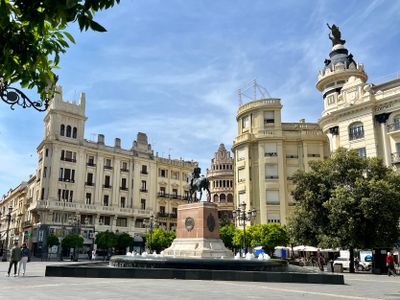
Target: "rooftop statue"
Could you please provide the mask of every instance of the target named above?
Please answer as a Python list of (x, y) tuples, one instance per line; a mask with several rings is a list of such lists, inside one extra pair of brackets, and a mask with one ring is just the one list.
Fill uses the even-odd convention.
[(338, 45), (339, 44), (344, 45), (346, 41), (341, 39), (341, 33), (339, 29), (339, 27), (334, 24), (331, 26), (327, 23), (328, 28), (331, 30), (331, 33), (328, 35), (330, 40), (332, 41), (332, 46)]

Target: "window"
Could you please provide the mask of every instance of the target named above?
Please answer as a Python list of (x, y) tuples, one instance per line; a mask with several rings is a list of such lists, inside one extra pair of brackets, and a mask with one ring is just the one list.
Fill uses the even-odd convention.
[(109, 206), (109, 195), (104, 195), (103, 204), (103, 206)]
[(66, 137), (71, 137), (71, 126), (68, 125), (66, 128)]
[(287, 169), (287, 178), (290, 180), (294, 178), (294, 174), (297, 172), (298, 168), (297, 166), (288, 166)]
[(179, 180), (179, 172), (175, 171), (171, 171), (171, 179), (178, 180)]
[(225, 194), (221, 194), (220, 197), (220, 202), (226, 202), (226, 195)]
[(164, 187), (160, 187), (159, 195), (161, 196), (165, 196), (166, 194), (166, 188)]
[(121, 197), (120, 202), (120, 206), (121, 208), (125, 208), (126, 204), (126, 198), (125, 197)]
[(75, 170), (66, 168), (60, 168), (59, 177), (59, 181), (74, 182), (75, 172)]
[(148, 174), (147, 170), (147, 166), (146, 165), (142, 165), (141, 172), (143, 174)]
[(92, 194), (90, 193), (86, 193), (85, 204), (86, 204), (90, 205), (91, 203)]
[(178, 190), (174, 188), (173, 190), (172, 188), (172, 197), (176, 199), (177, 197), (178, 199)]
[(76, 162), (76, 152), (74, 152), (66, 150), (62, 150), (61, 153), (61, 160), (72, 162)]
[(45, 155), (47, 158), (49, 154), (49, 150), (47, 147), (45, 150)]
[(240, 161), (245, 159), (246, 149), (244, 148), (239, 148), (241, 149), (237, 149), (237, 161)]
[(177, 213), (177, 209), (178, 208), (174, 207), (172, 209), (172, 216), (175, 217), (176, 217), (178, 212)]
[(278, 165), (276, 164), (265, 164), (265, 175), (266, 179), (277, 179), (278, 177)]
[(45, 178), (47, 174), (47, 167), (44, 167), (43, 172), (43, 178)]
[(128, 163), (126, 162), (122, 162), (122, 166), (121, 170), (124, 171), (128, 171)]
[(99, 220), (99, 224), (102, 225), (109, 225), (111, 224), (111, 220), (110, 216), (100, 216)]
[(264, 126), (269, 124), (273, 124), (274, 122), (274, 111), (267, 111), (265, 112), (264, 113)]
[(364, 137), (364, 133), (363, 124), (360, 122), (356, 122), (358, 123), (354, 123), (349, 126), (349, 138), (350, 142), (352, 140), (360, 139)]
[(127, 190), (128, 189), (127, 186), (127, 179), (126, 178), (122, 178), (121, 183), (121, 190)]
[(164, 178), (168, 177), (168, 170), (163, 169), (159, 169), (159, 175), (160, 177), (164, 177)]
[(232, 194), (228, 194), (227, 198), (227, 202), (229, 203), (233, 203), (233, 195)]
[(238, 182), (241, 183), (239, 182), (244, 182), (245, 180), (245, 168), (242, 168), (238, 169)]
[(87, 165), (90, 166), (95, 166), (94, 160), (94, 156), (89, 156), (88, 159)]
[(127, 218), (117, 218), (116, 222), (116, 226), (121, 227), (127, 227)]
[(357, 152), (360, 157), (365, 158), (367, 157), (366, 148), (364, 147), (362, 148), (360, 148), (356, 149)]
[(111, 163), (111, 159), (106, 158), (104, 162), (104, 168), (107, 169), (112, 169)]
[(63, 136), (65, 135), (65, 126), (63, 123), (60, 127), (60, 135)]
[(242, 129), (246, 129), (249, 128), (250, 124), (250, 118), (247, 114), (247, 116), (244, 116), (242, 119)]
[(264, 146), (264, 156), (270, 156), (268, 157), (277, 156), (277, 144), (275, 143), (266, 143)]
[(72, 137), (76, 139), (77, 137), (77, 129), (75, 126), (73, 129)]
[(110, 177), (109, 175), (105, 175), (104, 187), (106, 188), (110, 188), (111, 187), (110, 184)]
[(93, 173), (88, 173), (87, 176), (87, 180), (86, 184), (91, 186), (92, 184), (93, 186)]
[(44, 191), (45, 193), (44, 188), (42, 188), (41, 191), (41, 200), (45, 199), (44, 198)]
[(141, 191), (143, 192), (147, 192), (147, 189), (146, 185), (147, 185), (145, 180), (142, 180), (141, 183)]
[(165, 206), (160, 206), (159, 211), (161, 215), (165, 215)]
[(184, 199), (188, 199), (189, 197), (189, 191), (185, 190), (184, 193)]
[(213, 198), (213, 202), (219, 202), (219, 198), (218, 194), (215, 194)]
[(267, 190), (266, 193), (266, 204), (269, 205), (279, 205), (279, 191), (277, 190)]
[(146, 199), (141, 199), (141, 209), (144, 210), (146, 209)]

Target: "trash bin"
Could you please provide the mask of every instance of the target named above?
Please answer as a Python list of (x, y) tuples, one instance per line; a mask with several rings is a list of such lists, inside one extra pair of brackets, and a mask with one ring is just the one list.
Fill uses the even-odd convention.
[(334, 267), (334, 273), (343, 273), (343, 265), (341, 264), (335, 264)]

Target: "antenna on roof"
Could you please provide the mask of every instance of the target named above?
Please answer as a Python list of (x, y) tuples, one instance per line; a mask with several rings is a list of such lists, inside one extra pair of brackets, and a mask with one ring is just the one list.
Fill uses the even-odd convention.
[(259, 99), (266, 99), (271, 98), (271, 97), (267, 89), (256, 82), (256, 79), (255, 79), (251, 81), (242, 89), (238, 89), (239, 105), (240, 106), (242, 105), (243, 101), (242, 102), (243, 96), (251, 101)]

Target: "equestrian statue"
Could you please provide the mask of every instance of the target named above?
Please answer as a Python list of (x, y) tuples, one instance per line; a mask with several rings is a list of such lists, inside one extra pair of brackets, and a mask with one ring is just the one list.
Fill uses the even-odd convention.
[[(200, 175), (201, 171), (201, 168), (197, 167), (195, 167), (191, 175), (189, 175), (189, 192), (188, 203), (191, 203), (200, 201), (202, 197), (203, 191), (207, 191), (207, 201), (210, 202), (211, 200), (211, 194), (209, 188), (209, 179), (202, 175)], [(200, 196), (197, 200), (197, 192), (200, 192)]]

